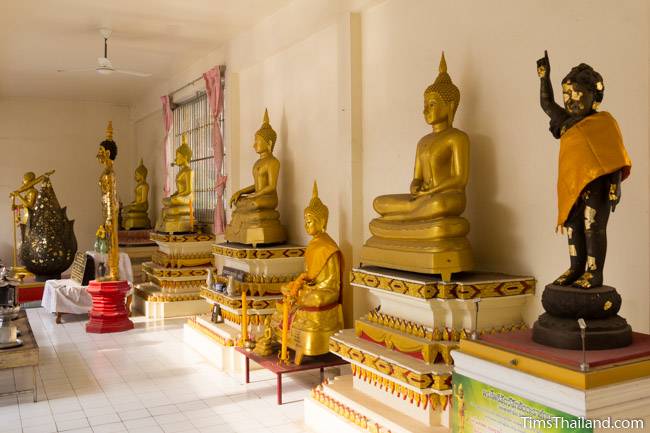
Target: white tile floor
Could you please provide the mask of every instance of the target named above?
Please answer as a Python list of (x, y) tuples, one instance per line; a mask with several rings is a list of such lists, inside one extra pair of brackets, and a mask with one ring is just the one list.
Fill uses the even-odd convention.
[[(298, 373), (284, 377), (284, 406), (276, 405), (275, 377), (265, 371), (252, 371), (251, 384), (245, 385), (242, 378), (230, 376), (214, 367), (204, 358), (182, 342), (182, 319), (146, 323), (143, 318), (135, 318), (136, 329), (128, 332), (109, 334), (86, 334), (84, 317), (64, 316), (68, 323), (56, 325), (53, 317), (39, 308), (27, 310), (30, 322), (40, 348), (38, 403), (33, 403), (31, 392), (0, 398), (0, 433), (117, 433), (121, 432), (142, 433), (288, 433), (308, 431), (303, 422), (303, 399), (319, 380), (317, 372)], [(31, 387), (31, 370), (0, 370), (0, 392)], [(337, 368), (327, 372), (330, 376), (338, 374)]]

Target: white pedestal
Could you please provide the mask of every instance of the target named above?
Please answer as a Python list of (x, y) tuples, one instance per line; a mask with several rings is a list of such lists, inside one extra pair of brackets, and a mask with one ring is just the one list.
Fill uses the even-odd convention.
[[(610, 429), (595, 428), (593, 433), (618, 432), (650, 431), (650, 371), (647, 377), (610, 385), (583, 390), (570, 387), (496, 364), (455, 350), (452, 355), (455, 361), (454, 372), (491, 387), (576, 417), (583, 417), (591, 420), (611, 417), (612, 423), (616, 420), (644, 420), (645, 429), (608, 428)], [(464, 404), (472, 404), (469, 398)]]
[[(232, 374), (242, 374), (245, 370), (245, 357), (234, 349), (234, 345), (225, 345), (223, 341), (217, 341), (214, 336), (225, 336), (225, 338), (237, 338), (227, 327), (222, 324), (209, 324), (213, 326), (208, 326), (204, 323), (198, 325), (205, 327), (201, 330), (189, 323), (184, 324), (183, 341), (205, 357), (214, 365), (225, 372)], [(256, 364), (251, 363), (251, 370), (256, 368)], [(213, 336), (209, 336), (209, 332), (213, 332)]]
[(204, 314), (210, 311), (210, 305), (204, 299), (181, 301), (166, 302), (154, 301), (149, 301), (139, 296), (135, 295), (133, 298), (133, 308), (143, 314), (149, 319), (155, 320), (174, 317), (192, 316), (199, 314)]

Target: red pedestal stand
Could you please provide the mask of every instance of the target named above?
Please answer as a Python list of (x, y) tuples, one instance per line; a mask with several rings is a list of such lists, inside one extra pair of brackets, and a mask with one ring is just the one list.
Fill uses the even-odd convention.
[(89, 283), (87, 290), (92, 298), (92, 308), (89, 314), (89, 321), (86, 326), (86, 331), (90, 333), (106, 333), (126, 331), (134, 328), (133, 322), (129, 319), (125, 304), (125, 295), (130, 289), (129, 285), (127, 281), (98, 281), (94, 280)]

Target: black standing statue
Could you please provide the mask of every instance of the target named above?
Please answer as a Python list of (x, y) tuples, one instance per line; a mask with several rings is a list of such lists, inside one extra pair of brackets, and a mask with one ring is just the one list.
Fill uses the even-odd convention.
[(587, 324), (587, 349), (603, 349), (630, 345), (632, 336), (631, 329), (625, 320), (617, 315), (621, 304), (621, 298), (613, 287), (603, 286), (603, 272), (607, 247), (606, 228), (610, 213), (614, 211), (621, 198), (621, 181), (629, 176), (631, 166), (617, 122), (609, 113), (596, 111), (604, 95), (603, 78), (590, 66), (583, 63), (573, 68), (562, 81), (564, 108), (555, 103), (550, 78), (550, 63), (546, 51), (545, 56), (537, 61), (537, 69), (540, 80), (540, 102), (543, 110), (550, 118), (550, 131), (560, 142), (557, 190), (558, 194), (558, 212), (557, 227), (568, 234), (570, 267), (544, 290), (542, 302), (546, 311), (533, 326), (533, 340), (554, 347), (578, 349), (582, 346), (577, 320), (583, 318)]

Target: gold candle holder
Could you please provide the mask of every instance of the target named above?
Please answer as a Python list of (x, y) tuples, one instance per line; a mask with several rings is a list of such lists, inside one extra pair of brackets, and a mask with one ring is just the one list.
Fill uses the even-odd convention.
[(247, 305), (246, 292), (244, 289), (242, 292), (242, 296), (241, 300), (242, 304), (242, 308), (241, 313), (242, 313), (241, 322), (241, 343), (244, 348), (248, 339), (248, 328)]
[(283, 307), (282, 330), (281, 350), (280, 355), (280, 362), (287, 364), (289, 363), (289, 358), (287, 349), (288, 345), (289, 309), (289, 298), (285, 297), (283, 300)]

